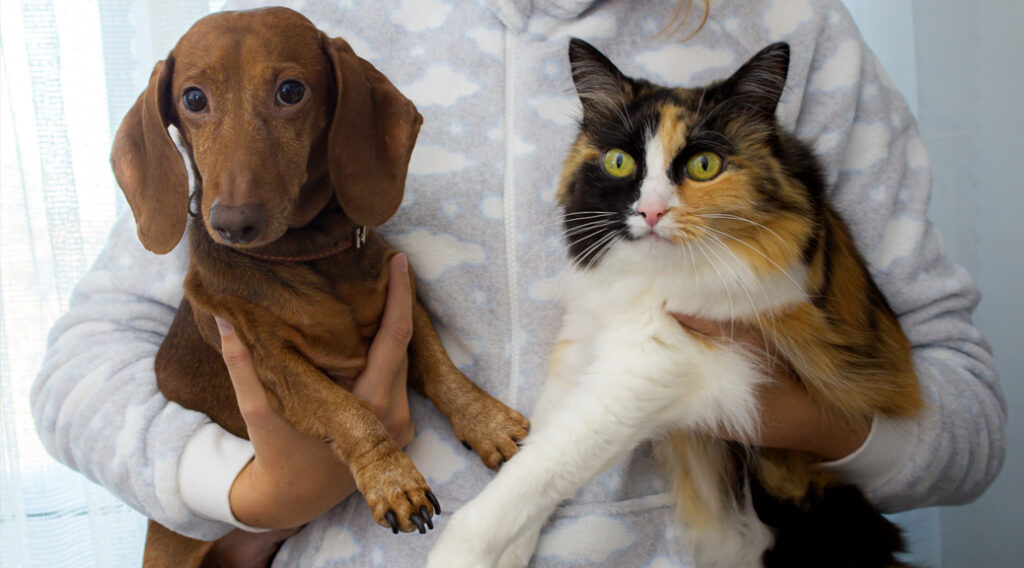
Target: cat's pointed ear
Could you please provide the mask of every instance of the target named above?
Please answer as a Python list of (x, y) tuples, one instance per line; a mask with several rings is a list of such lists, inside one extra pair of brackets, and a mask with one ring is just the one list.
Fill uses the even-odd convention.
[(619, 108), (631, 91), (632, 81), (627, 77), (599, 50), (585, 41), (578, 38), (571, 38), (568, 50), (572, 78), (584, 109), (584, 117), (601, 107), (611, 105)]
[(756, 54), (727, 80), (721, 85), (727, 97), (738, 97), (746, 107), (770, 116), (774, 116), (786, 82), (790, 58), (790, 48), (787, 43), (777, 42), (766, 47)]

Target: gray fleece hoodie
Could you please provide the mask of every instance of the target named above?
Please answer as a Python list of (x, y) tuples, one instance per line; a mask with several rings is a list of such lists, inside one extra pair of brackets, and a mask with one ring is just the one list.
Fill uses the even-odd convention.
[[(911, 114), (837, 0), (714, 0), (706, 26), (691, 39), (680, 41), (700, 21), (699, 5), (686, 27), (673, 38), (654, 37), (674, 9), (673, 1), (509, 0), (405, 0), (396, 2), (294, 0), (289, 2), (329, 34), (343, 36), (416, 103), (425, 120), (412, 161), (403, 208), (381, 231), (395, 247), (409, 254), (422, 295), (456, 364), (486, 390), (528, 415), (540, 390), (561, 311), (554, 284), (565, 263), (553, 199), (562, 158), (574, 134), (578, 108), (565, 55), (569, 36), (580, 36), (601, 49), (627, 73), (671, 85), (695, 86), (728, 76), (753, 53), (772, 41), (785, 40), (793, 47), (790, 75), (778, 114), (783, 124), (816, 149), (825, 165), (833, 202), (848, 220), (857, 242), (913, 344), (916, 365), (929, 407), (916, 421), (877, 421), (862, 449), (830, 466), (863, 486), (870, 498), (886, 510), (963, 502), (977, 496), (995, 476), (1003, 459), (1005, 410), (989, 350), (969, 318), (979, 296), (968, 274), (945, 257), (939, 236), (926, 217), (930, 186), (928, 157)], [(180, 300), (188, 252), (184, 244), (165, 256), (151, 255), (140, 246), (131, 217), (120, 219), (95, 265), (76, 289), (69, 312), (57, 322), (31, 399), (38, 432), (49, 451), (147, 515), (184, 534), (207, 539), (223, 536), (235, 522), (226, 503), (230, 482), (252, 454), (247, 442), (232, 438), (203, 416), (166, 401), (156, 388), (152, 361)], [(540, 567), (595, 565), (650, 568), (689, 565), (650, 447), (644, 446), (594, 480), (557, 511), (547, 527), (532, 565)], [(395, 536), (375, 524), (358, 493), (310, 524), (285, 544), (274, 566), (419, 566), (436, 534)], [(410, 397), (417, 437), (407, 449), (448, 512), (471, 499), (493, 474), (458, 444), (444, 418), (423, 398)], [(238, 0), (230, 8), (256, 7), (261, 1)]]

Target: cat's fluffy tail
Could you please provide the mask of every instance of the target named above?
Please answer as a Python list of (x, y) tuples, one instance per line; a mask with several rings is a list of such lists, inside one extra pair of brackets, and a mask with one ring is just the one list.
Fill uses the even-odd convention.
[(774, 539), (773, 532), (757, 518), (752, 501), (752, 494), (734, 450), (729, 444), (719, 439), (690, 432), (677, 431), (656, 442), (656, 450), (671, 484), (676, 503), (678, 517), (682, 525), (681, 537), (693, 554), (696, 565), (702, 568), (761, 568), (763, 553), (772, 546)]
[(693, 552), (696, 565), (702, 568), (915, 568), (899, 561), (895, 556), (905, 549), (902, 531), (882, 515), (855, 486), (843, 484), (833, 475), (819, 471), (806, 454), (773, 450), (761, 451), (705, 435), (678, 431), (657, 442), (656, 449), (671, 483), (682, 528), (682, 538)]

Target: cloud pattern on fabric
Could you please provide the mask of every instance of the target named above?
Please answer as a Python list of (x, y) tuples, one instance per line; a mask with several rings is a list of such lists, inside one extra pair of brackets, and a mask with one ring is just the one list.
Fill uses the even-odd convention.
[(656, 50), (640, 53), (633, 59), (649, 74), (671, 86), (692, 86), (696, 75), (713, 69), (723, 69), (723, 78), (728, 67), (736, 61), (736, 55), (729, 49), (716, 49), (700, 46), (691, 46), (673, 43)]
[(861, 46), (852, 40), (848, 40), (838, 46), (835, 52), (824, 64), (812, 80), (808, 88), (812, 91), (833, 91), (837, 89), (850, 88), (857, 84), (861, 71)]
[(346, 527), (331, 526), (324, 532), (322, 541), (314, 558), (314, 566), (325, 566), (340, 560), (350, 560), (360, 553), (361, 547), (352, 531)]
[(588, 562), (594, 565), (602, 565), (612, 554), (628, 548), (635, 542), (636, 536), (627, 525), (617, 518), (599, 515), (594, 515), (563, 521), (547, 532), (543, 533), (538, 544), (536, 555), (543, 558), (553, 558)]
[(420, 79), (412, 83), (399, 86), (400, 90), (419, 107), (426, 107), (434, 105), (443, 106), (452, 106), (460, 99), (471, 95), (479, 91), (480, 86), (465, 74), (444, 63), (436, 63), (431, 65)]
[(557, 125), (566, 126), (575, 123), (581, 115), (581, 107), (578, 97), (571, 95), (563, 96), (535, 96), (528, 99), (527, 104), (532, 107), (540, 118)]
[(781, 40), (798, 29), (802, 25), (813, 20), (814, 12), (809, 0), (775, 0), (764, 15), (763, 22), (769, 33), (770, 38), (774, 41)]
[(450, 174), (463, 171), (472, 165), (472, 161), (462, 154), (448, 150), (444, 147), (427, 143), (420, 143), (415, 146), (410, 161), (408, 172), (412, 175), (429, 175)]
[(428, 280), (437, 279), (449, 269), (465, 264), (479, 264), (486, 258), (485, 249), (479, 244), (468, 241), (461, 241), (451, 234), (435, 233), (420, 229), (411, 232), (389, 236), (389, 241), (399, 250), (408, 254), (410, 264), (418, 277)]
[(411, 32), (421, 32), (442, 26), (453, 8), (451, 3), (438, 0), (403, 0), (393, 12), (390, 20), (397, 25)]
[(429, 484), (439, 486), (448, 483), (467, 465), (467, 455), (475, 459), (475, 454), (469, 454), (461, 446), (456, 448), (446, 440), (451, 436), (446, 432), (443, 438), (436, 430), (427, 429), (418, 433), (416, 437), (407, 449), (415, 464)]

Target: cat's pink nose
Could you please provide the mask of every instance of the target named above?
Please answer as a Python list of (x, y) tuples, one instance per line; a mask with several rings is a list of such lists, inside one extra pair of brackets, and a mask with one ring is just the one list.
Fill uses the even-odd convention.
[(638, 207), (638, 212), (641, 217), (643, 217), (648, 225), (653, 228), (667, 212), (668, 208), (662, 204), (649, 204)]

